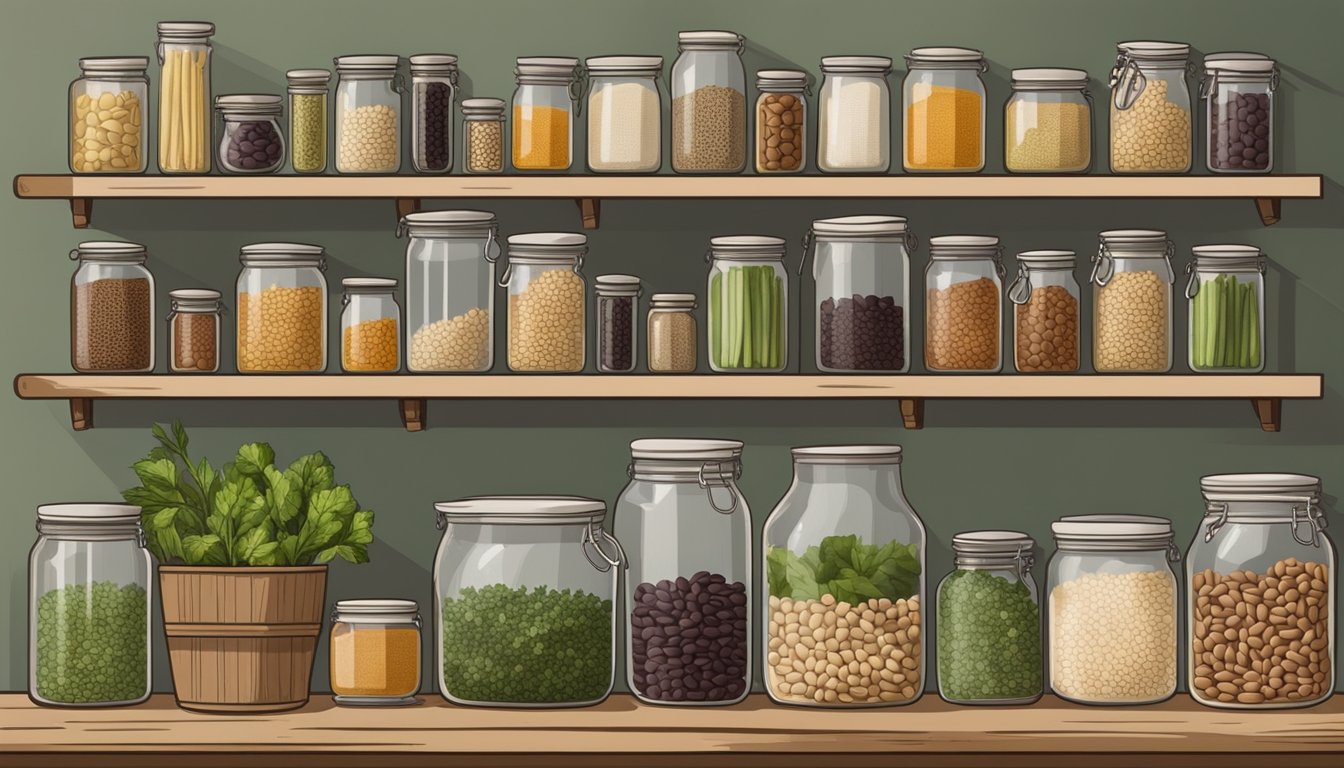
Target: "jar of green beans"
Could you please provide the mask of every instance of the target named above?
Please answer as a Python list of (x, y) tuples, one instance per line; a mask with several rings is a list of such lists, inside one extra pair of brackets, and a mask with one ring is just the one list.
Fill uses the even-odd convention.
[(1251, 373), (1263, 371), (1265, 354), (1263, 344), (1265, 327), (1264, 254), (1254, 245), (1202, 245), (1191, 248), (1195, 259), (1187, 266), (1186, 296), (1189, 300), (1189, 329), (1188, 362), (1192, 371), (1207, 372)]
[(719, 372), (775, 372), (784, 370), (787, 364), (788, 335), (787, 330), (789, 282), (784, 263), (786, 248), (783, 238), (767, 236), (744, 235), (712, 238), (708, 257), (711, 264), (708, 283), (708, 344), (711, 368)]

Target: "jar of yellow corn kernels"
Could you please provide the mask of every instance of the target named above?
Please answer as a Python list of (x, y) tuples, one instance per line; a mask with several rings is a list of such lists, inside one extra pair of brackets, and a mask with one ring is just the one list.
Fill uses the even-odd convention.
[(144, 116), (148, 85), (146, 73), (148, 59), (144, 57), (119, 57), (115, 58), (86, 58), (79, 61), (81, 76), (71, 83), (69, 94), (69, 116), (71, 128), (70, 168), (73, 173), (142, 173), (146, 170)]
[(342, 281), (344, 291), (341, 323), (342, 333), (342, 371), (355, 373), (364, 372), (386, 373), (395, 372), (400, 369), (400, 310), (395, 297), (397, 280), (388, 278), (347, 278)]
[(330, 643), (330, 683), (337, 704), (392, 706), (413, 704), (421, 682), (421, 620), (416, 601), (395, 599), (338, 600), (332, 608)]
[(1004, 111), (1005, 169), (1013, 173), (1069, 173), (1084, 172), (1090, 167), (1092, 156), (1092, 100), (1087, 88), (1088, 72), (1076, 69), (1033, 68), (1012, 70), (1012, 92)]
[(1111, 94), (1110, 117), (1110, 166), (1113, 173), (1184, 173), (1190, 171), (1193, 142), (1191, 96), (1187, 82), (1189, 62), (1189, 44), (1167, 42), (1125, 42), (1119, 44), (1116, 62), (1110, 76)]
[(294, 243), (260, 243), (242, 246), (242, 268), (237, 283), (236, 307), (237, 311), (236, 357), (239, 373), (289, 373), (322, 372), (326, 366), (326, 325), (327, 285), (324, 273), (326, 266), (324, 249), (320, 246)]
[(975, 49), (951, 47), (914, 48), (906, 57), (908, 72), (903, 85), (905, 146), (904, 151), (904, 169), (908, 172), (978, 172), (984, 168), (985, 101), (986, 90), (981, 76), (988, 68), (982, 52)]

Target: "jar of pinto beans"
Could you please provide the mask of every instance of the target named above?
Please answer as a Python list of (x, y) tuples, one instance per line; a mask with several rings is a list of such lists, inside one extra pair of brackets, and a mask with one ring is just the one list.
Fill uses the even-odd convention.
[(1019, 253), (1017, 257), (1019, 265), (1018, 275), (1008, 289), (1008, 297), (1014, 306), (1014, 364), (1018, 372), (1075, 372), (1079, 370), (1081, 329), (1080, 306), (1080, 288), (1074, 274), (1076, 260), (1074, 251), (1060, 250), (1038, 250)]

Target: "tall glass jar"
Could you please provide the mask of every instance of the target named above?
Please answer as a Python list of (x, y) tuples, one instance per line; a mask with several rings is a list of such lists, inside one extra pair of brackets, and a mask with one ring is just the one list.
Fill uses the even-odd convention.
[(770, 236), (743, 235), (711, 238), (710, 247), (708, 331), (711, 368), (715, 371), (767, 372), (784, 370), (788, 361), (788, 311), (789, 281), (784, 262), (786, 248), (784, 239)]
[(464, 125), (463, 170), (469, 174), (499, 174), (503, 172), (505, 151), (504, 115), (506, 106), (503, 100), (491, 98), (464, 99), (462, 106)]
[(1116, 61), (1110, 76), (1110, 165), (1112, 173), (1186, 173), (1191, 167), (1193, 134), (1191, 97), (1186, 78), (1189, 64), (1189, 45), (1180, 42), (1120, 42)]
[(509, 265), (499, 285), (508, 289), (508, 365), (511, 370), (519, 372), (579, 372), (584, 368), (586, 356), (585, 339), (586, 285), (581, 270), (588, 243), (585, 235), (574, 233), (532, 233), (509, 236)]
[(285, 158), (285, 140), (280, 126), (283, 107), (283, 97), (264, 94), (233, 94), (216, 97), (216, 107), (221, 117), (222, 125), (217, 162), (223, 172), (233, 174), (255, 174), (274, 173), (280, 170)]
[(851, 173), (886, 173), (890, 167), (890, 87), (887, 80), (892, 70), (892, 59), (880, 56), (836, 56), (821, 59), (821, 68), (824, 78), (820, 93), (817, 162), (818, 168), (824, 172)]
[(290, 123), (290, 147), (291, 167), (296, 174), (320, 174), (326, 171), (328, 160), (328, 115), (330, 71), (323, 69), (296, 69), (287, 71)]
[(455, 121), (454, 108), (458, 76), (458, 57), (450, 54), (422, 54), (409, 57), (412, 80), (412, 97), (411, 164), (417, 173), (449, 173), (453, 167), (454, 135), (453, 129)]
[(1200, 96), (1205, 100), (1208, 137), (1205, 159), (1208, 170), (1215, 173), (1270, 173), (1274, 167), (1274, 96), (1279, 84), (1279, 71), (1276, 61), (1258, 54), (1248, 54), (1246, 58), (1226, 58), (1230, 54), (1211, 54), (1204, 59), (1204, 74), (1200, 84)]
[(900, 473), (901, 447), (892, 444), (793, 448), (794, 482), (764, 524), (764, 570), (768, 599), (761, 618), (765, 624), (766, 690), (774, 702), (822, 707), (878, 707), (913, 703), (923, 694), (926, 634), (923, 619), (925, 528), (903, 492)]
[(79, 263), (71, 282), (71, 365), (78, 372), (148, 372), (153, 370), (155, 344), (154, 277), (145, 265), (147, 257), (145, 246), (135, 243), (111, 241), (81, 242), (69, 257)]
[(567, 57), (523, 57), (516, 60), (516, 89), (513, 96), (512, 119), (512, 163), (515, 170), (528, 171), (562, 171), (570, 168), (573, 161), (574, 116), (582, 94), (582, 80), (578, 59)]
[(336, 168), (339, 173), (356, 174), (395, 174), (401, 167), (401, 111), (404, 88), (401, 76), (397, 71), (400, 59), (394, 55), (355, 55), (337, 57), (334, 61), (339, 78), (336, 94), (335, 122)]
[(418, 603), (411, 600), (389, 599), (338, 600), (332, 607), (329, 658), (330, 683), (336, 704), (351, 705), (394, 706), (415, 704), (421, 681), (421, 620)]
[(1176, 690), (1178, 633), (1176, 579), (1171, 565), (1181, 557), (1174, 545), (1171, 522), (1163, 518), (1137, 515), (1083, 515), (1065, 517), (1051, 524), (1057, 549), (1049, 564), (1048, 589), (1049, 618), (1048, 643), (1050, 686), (1054, 693), (1071, 701), (1088, 704), (1134, 705), (1160, 702), (1172, 696)]
[(1002, 369), (1001, 299), (1005, 272), (1002, 262), (1002, 247), (998, 237), (974, 235), (949, 235), (929, 238), (930, 260), (925, 273), (926, 290), (925, 365), (930, 371), (946, 371), (994, 373)]
[(239, 373), (301, 373), (320, 372), (326, 369), (326, 325), (327, 293), (325, 252), (321, 246), (293, 243), (259, 243), (243, 246), (241, 250), (242, 269), (237, 280), (237, 307), (236, 361)]
[(671, 86), (672, 101), (671, 120), (672, 169), (678, 173), (701, 174), (728, 174), (741, 172), (746, 166), (746, 91), (745, 72), (741, 57), (745, 39), (737, 33), (726, 31), (685, 31), (678, 34), (678, 57), (672, 69)]
[(170, 292), (169, 337), (169, 371), (176, 373), (214, 373), (218, 371), (220, 359), (221, 315), (224, 310), (220, 292), (206, 289), (178, 289)]
[(345, 278), (342, 282), (344, 291), (341, 321), (342, 337), (342, 371), (351, 372), (391, 373), (399, 370), (401, 358), (400, 341), (400, 311), (395, 295), (398, 281), (388, 278)]
[(1072, 250), (1036, 250), (1017, 254), (1019, 271), (1008, 290), (1008, 297), (1014, 306), (1014, 364), (1017, 372), (1076, 372), (1080, 369), (1081, 343), (1080, 287), (1074, 275), (1076, 256)]
[(29, 555), (28, 695), (38, 705), (96, 707), (136, 704), (148, 700), (151, 691), (150, 614), (152, 603), (151, 558), (145, 547), (140, 521), (141, 507), (113, 504), (48, 504), (37, 508), (38, 538)]
[(762, 174), (799, 173), (804, 170), (808, 131), (807, 122), (808, 73), (801, 70), (761, 70), (756, 73), (758, 95), (755, 117), (755, 171)]
[(658, 293), (652, 295), (647, 319), (648, 337), (648, 366), (651, 373), (693, 373), (697, 366), (697, 324), (694, 312), (697, 306), (695, 293)]
[(1163, 230), (1107, 230), (1100, 233), (1098, 254), (1094, 259), (1090, 281), (1093, 285), (1093, 366), (1099, 372), (1167, 372), (1172, 367), (1172, 287), (1175, 277), (1171, 262), (1174, 246)]
[(904, 134), (905, 138), (904, 169), (908, 172), (979, 172), (985, 165), (985, 88), (981, 75), (989, 69), (982, 52), (974, 49), (950, 47), (915, 48), (906, 57), (908, 72), (903, 83), (903, 101), (905, 105)]
[(816, 360), (819, 370), (830, 372), (878, 370), (908, 372), (909, 329), (906, 310), (909, 305), (909, 276), (910, 254), (917, 246), (917, 237), (909, 231), (905, 216), (851, 216), (814, 221), (804, 243), (804, 259), (813, 248), (813, 274), (816, 284)]
[(587, 167), (592, 172), (656, 173), (661, 167), (662, 129), (659, 81), (662, 77), (663, 61), (662, 56), (605, 56), (586, 59), (585, 63), (589, 78), (589, 91), (587, 99), (588, 131)]
[(1188, 363), (1193, 372), (1258, 372), (1264, 370), (1265, 308), (1265, 257), (1257, 247), (1245, 245), (1204, 245), (1192, 247), (1193, 259), (1186, 269), (1188, 277), (1185, 290), (1189, 305)]
[(606, 507), (603, 501), (573, 497), (478, 497), (436, 504), (438, 525), (444, 532), (435, 557), (434, 569), (437, 684), (442, 696), (456, 704), (514, 707), (577, 707), (601, 703), (612, 691), (615, 674), (615, 605), (617, 577), (625, 557), (615, 538), (602, 529)]
[(1189, 691), (1196, 701), (1214, 707), (1260, 709), (1306, 707), (1328, 700), (1335, 688), (1335, 627), (1336, 551), (1327, 533), (1319, 478), (1303, 475), (1269, 473), (1213, 475), (1200, 478), (1206, 512), (1187, 555), (1188, 591), (1185, 598), (1190, 644), (1187, 666)]
[(458, 210), (410, 213), (401, 220), (397, 235), (410, 233), (406, 252), (407, 366), (411, 372), (482, 372), (493, 367), (495, 264), (499, 256), (498, 223), (493, 212)]
[(80, 77), (69, 86), (70, 170), (74, 173), (144, 173), (147, 162), (145, 151), (147, 136), (145, 121), (148, 85), (147, 75), (148, 59), (144, 57), (107, 57), (79, 59)]
[(157, 24), (160, 96), (157, 106), (159, 118), (158, 139), (158, 164), (160, 172), (171, 174), (207, 174), (211, 168), (211, 37), (216, 29), (211, 22), (167, 22)]
[(1005, 169), (1012, 173), (1078, 173), (1088, 171), (1092, 161), (1092, 99), (1088, 89), (1088, 71), (1076, 69), (1030, 68), (1012, 70), (1012, 92), (1004, 111)]
[(596, 322), (595, 337), (598, 348), (597, 370), (604, 372), (629, 372), (634, 370), (638, 356), (637, 341), (638, 336), (636, 319), (639, 299), (642, 290), (639, 278), (632, 275), (611, 274), (598, 276), (595, 280), (596, 306)]
[(1043, 692), (1042, 622), (1037, 588), (1031, 572), (1034, 542), (1030, 536), (1016, 531), (976, 531), (956, 534), (952, 540), (954, 569), (938, 587), (938, 687), (941, 698), (955, 704), (1025, 705), (1038, 700)]
[(627, 553), (625, 576), (627, 683), (637, 698), (648, 703), (699, 706), (725, 705), (742, 701), (749, 692), (751, 679), (752, 527), (749, 508), (736, 483), (740, 476), (742, 443), (734, 440), (642, 439), (631, 442), (630, 480), (615, 505), (617, 533)]

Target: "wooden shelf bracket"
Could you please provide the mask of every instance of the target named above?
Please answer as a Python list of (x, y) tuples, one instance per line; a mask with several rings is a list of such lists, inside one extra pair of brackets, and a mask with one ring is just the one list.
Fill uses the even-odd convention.
[(424, 431), (426, 424), (427, 400), (422, 398), (405, 398), (399, 400), (399, 405), (402, 422), (408, 432), (415, 432)]
[(1281, 207), (1282, 203), (1281, 198), (1255, 198), (1254, 202), (1259, 216), (1263, 225), (1268, 226), (1275, 224), (1281, 219)]
[(1281, 426), (1282, 398), (1258, 398), (1251, 401), (1263, 431), (1270, 432), (1280, 432)]
[(84, 431), (93, 427), (93, 414), (94, 400), (87, 398), (77, 398), (69, 400), (72, 427), (76, 431)]
[(903, 426), (909, 430), (918, 430), (923, 428), (924, 421), (925, 399), (915, 398), (917, 399), (901, 399), (900, 404)]
[(600, 222), (601, 200), (597, 198), (585, 198), (576, 198), (576, 203), (580, 210), (583, 230), (594, 230), (599, 228)]
[(421, 200), (418, 198), (396, 198), (395, 203), (398, 222), (406, 215), (412, 213), (417, 212), (421, 210)]
[(77, 229), (85, 229), (90, 226), (92, 213), (93, 199), (89, 198), (71, 198), (69, 202), (72, 214), (73, 223), (73, 227)]

